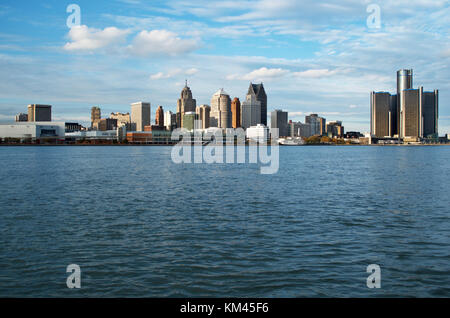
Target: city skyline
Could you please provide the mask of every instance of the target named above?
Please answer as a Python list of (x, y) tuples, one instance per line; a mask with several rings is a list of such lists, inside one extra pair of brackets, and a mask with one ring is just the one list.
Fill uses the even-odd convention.
[[(244, 101), (248, 82), (263, 82), (269, 95), (268, 110), (281, 109), (289, 112), (291, 119), (298, 121), (308, 114), (316, 113), (331, 120), (344, 120), (349, 130), (366, 131), (370, 129), (369, 96), (371, 91), (388, 91), (396, 85), (392, 74), (403, 67), (415, 69), (415, 80), (425, 87), (437, 87), (440, 91), (440, 108), (439, 128), (441, 135), (450, 131), (449, 89), (450, 41), (447, 33), (449, 8), (447, 1), (414, 1), (378, 2), (381, 9), (381, 29), (368, 28), (368, 1), (331, 1), (329, 7), (306, 1), (285, 1), (274, 3), (267, 1), (236, 1), (188, 4), (179, 1), (153, 2), (151, 6), (140, 1), (111, 1), (107, 10), (101, 0), (94, 4), (84, 1), (77, 2), (81, 9), (81, 26), (70, 31), (66, 25), (68, 4), (50, 0), (44, 4), (32, 3), (18, 4), (5, 0), (0, 7), (2, 32), (0, 38), (0, 122), (12, 122), (16, 114), (22, 112), (24, 105), (37, 103), (53, 105), (55, 121), (77, 121), (86, 124), (90, 122), (88, 111), (93, 105), (100, 105), (105, 113), (129, 111), (129, 102), (142, 100), (163, 106), (165, 110), (176, 112), (176, 99), (187, 77), (198, 104), (208, 104), (213, 92), (222, 87), (232, 96)], [(159, 44), (159, 51), (152, 50), (152, 44)]]

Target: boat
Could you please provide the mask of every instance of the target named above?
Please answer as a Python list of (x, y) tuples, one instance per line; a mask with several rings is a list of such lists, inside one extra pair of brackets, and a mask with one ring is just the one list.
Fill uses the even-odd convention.
[(282, 138), (278, 139), (278, 144), (284, 146), (301, 146), (305, 144), (304, 140), (300, 137), (296, 137), (292, 138), (293, 137), (289, 137), (285, 138)]

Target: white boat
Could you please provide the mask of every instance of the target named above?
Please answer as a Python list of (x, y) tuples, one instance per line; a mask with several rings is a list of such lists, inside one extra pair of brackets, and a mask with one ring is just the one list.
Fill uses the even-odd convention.
[(296, 138), (289, 137), (287, 138), (282, 138), (278, 139), (278, 144), (282, 145), (283, 146), (301, 146), (305, 144), (304, 140), (300, 137), (294, 137)]

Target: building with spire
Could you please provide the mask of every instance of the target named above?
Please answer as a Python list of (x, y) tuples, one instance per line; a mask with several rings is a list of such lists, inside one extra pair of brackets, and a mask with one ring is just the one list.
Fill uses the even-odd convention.
[(181, 93), (181, 96), (179, 100), (178, 98), (177, 105), (177, 127), (181, 128), (185, 127), (183, 125), (183, 118), (185, 113), (189, 113), (194, 112), (195, 114), (196, 108), (196, 100), (194, 99), (193, 98), (191, 90), (188, 86), (187, 80), (186, 79), (186, 83)]
[(231, 101), (230, 96), (222, 89), (218, 90), (213, 96), (211, 100), (211, 104), (210, 125), (212, 127), (216, 127), (224, 129), (227, 128), (231, 128), (232, 124)]

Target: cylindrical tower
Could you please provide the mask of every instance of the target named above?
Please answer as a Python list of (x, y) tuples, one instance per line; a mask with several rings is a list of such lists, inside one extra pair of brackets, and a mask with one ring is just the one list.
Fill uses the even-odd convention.
[(404, 109), (402, 109), (402, 105), (403, 105), (402, 101), (403, 99), (402, 95), (402, 91), (408, 89), (413, 89), (413, 69), (402, 69), (397, 72), (397, 115), (398, 113), (397, 120), (397, 125), (399, 132), (399, 137), (403, 139), (404, 123)]
[(411, 69), (402, 69), (397, 72), (397, 92), (400, 96), (401, 91), (407, 89), (412, 89), (413, 87), (413, 70)]

